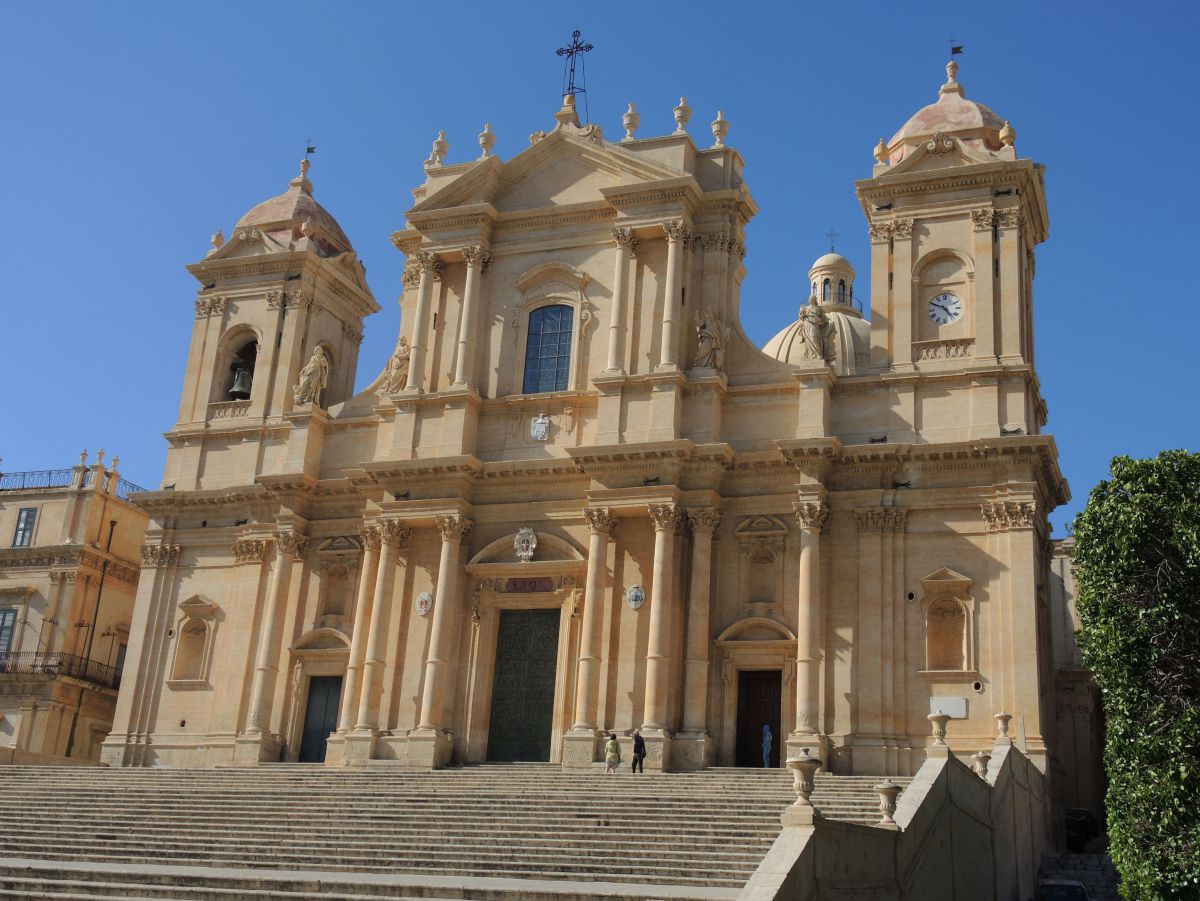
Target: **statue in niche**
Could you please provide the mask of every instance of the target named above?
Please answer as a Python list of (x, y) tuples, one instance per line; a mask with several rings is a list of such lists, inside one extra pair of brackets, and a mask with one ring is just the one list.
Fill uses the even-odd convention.
[(321, 392), (327, 385), (330, 369), (329, 360), (323, 347), (319, 345), (314, 351), (312, 356), (300, 373), (298, 382), (294, 387), (293, 391), (295, 403), (300, 404), (318, 403)]
[(815, 296), (800, 310), (800, 334), (805, 358), (821, 360), (825, 362), (832, 362), (834, 357), (833, 337), (836, 329), (819, 305)]
[(730, 329), (711, 311), (706, 310), (696, 315), (697, 350), (693, 363), (693, 368), (708, 368), (723, 372)]
[(393, 354), (389, 361), (385, 370), (383, 383), (378, 391), (382, 394), (390, 394), (398, 392), (406, 387), (410, 360), (410, 347), (407, 337), (401, 336)]

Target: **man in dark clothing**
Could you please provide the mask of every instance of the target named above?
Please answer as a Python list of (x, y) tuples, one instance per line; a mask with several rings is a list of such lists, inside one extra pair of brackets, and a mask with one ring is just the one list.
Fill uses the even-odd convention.
[(632, 737), (633, 741), (632, 772), (637, 772), (640, 770), (644, 775), (644, 760), (646, 756), (646, 747), (645, 742), (639, 731), (635, 730)]

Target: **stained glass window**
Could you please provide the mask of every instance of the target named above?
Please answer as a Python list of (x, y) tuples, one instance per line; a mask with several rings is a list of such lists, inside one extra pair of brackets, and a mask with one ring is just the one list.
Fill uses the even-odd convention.
[(566, 390), (568, 386), (573, 322), (573, 309), (565, 305), (554, 305), (539, 308), (530, 314), (525, 362), (523, 394)]

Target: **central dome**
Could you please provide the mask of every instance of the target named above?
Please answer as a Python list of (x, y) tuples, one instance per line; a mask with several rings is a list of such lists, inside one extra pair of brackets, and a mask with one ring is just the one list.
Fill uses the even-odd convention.
[(333, 216), (312, 197), (312, 183), (307, 179), (308, 159), (301, 162), (301, 174), (289, 182), (289, 189), (284, 193), (263, 201), (255, 206), (238, 220), (237, 227), (254, 225), (269, 233), (278, 232), (291, 232), (297, 229), (308, 229), (314, 232), (324, 232), (323, 237), (341, 251), (353, 249), (351, 243)]

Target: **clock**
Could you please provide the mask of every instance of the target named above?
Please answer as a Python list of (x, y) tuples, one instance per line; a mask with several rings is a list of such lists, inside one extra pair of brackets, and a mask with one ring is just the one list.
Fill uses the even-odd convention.
[(927, 311), (930, 319), (940, 326), (957, 321), (962, 316), (962, 301), (954, 294), (947, 292), (943, 292), (934, 297), (928, 302)]

